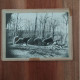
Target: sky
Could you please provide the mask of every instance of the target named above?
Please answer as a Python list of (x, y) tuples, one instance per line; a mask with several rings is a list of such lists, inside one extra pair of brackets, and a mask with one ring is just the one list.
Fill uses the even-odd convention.
[[(41, 16), (43, 16), (47, 13), (22, 13), (18, 13), (19, 18), (26, 19), (30, 19), (28, 20), (33, 21), (35, 19), (36, 15), (37, 14), (38, 18)], [(56, 18), (63, 19), (62, 16), (65, 12), (61, 12), (59, 13), (53, 13), (53, 17)], [(16, 17), (17, 13), (15, 13), (11, 16), (16, 19)], [(46, 14), (50, 17), (52, 17), (52, 13), (50, 13)]]
[[(11, 17), (13, 19), (16, 21), (17, 20), (17, 16), (18, 14), (18, 19), (21, 19), (21, 22), (17, 25), (22, 26), (22, 28), (23, 30), (25, 26), (26, 28), (25, 22), (27, 25), (29, 20), (30, 22), (30, 23), (34, 24), (35, 22), (36, 14), (37, 16), (38, 20), (39, 19), (42, 17), (43, 18), (46, 13), (13, 13)], [(50, 19), (53, 15), (53, 19), (55, 19), (59, 21), (59, 26), (57, 26), (56, 30), (60, 30), (64, 32), (62, 33), (66, 33), (66, 24), (65, 26), (64, 22), (65, 21), (62, 15), (66, 12), (56, 12), (54, 13), (47, 13), (47, 15)], [(67, 25), (67, 27), (68, 27), (68, 26)], [(32, 28), (31, 27), (31, 29), (32, 29)], [(67, 31), (68, 33), (68, 30)]]

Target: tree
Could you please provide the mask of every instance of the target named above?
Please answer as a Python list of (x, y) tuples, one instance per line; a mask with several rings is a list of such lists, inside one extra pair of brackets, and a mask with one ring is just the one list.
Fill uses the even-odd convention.
[(57, 21), (58, 20), (53, 20), (52, 27), (53, 31), (52, 35), (53, 33), (53, 38), (54, 40), (55, 32), (55, 28), (59, 25)]
[(52, 32), (52, 36), (54, 41), (55, 31), (56, 27), (60, 24), (59, 23), (57, 19), (53, 19), (53, 12), (50, 20), (49, 22), (48, 20), (49, 24), (49, 33), (51, 31), (51, 27), (53, 31)]
[(25, 29), (28, 35), (29, 37), (30, 35), (30, 29), (31, 31), (30, 27), (31, 25), (30, 20), (26, 20), (25, 27), (26, 25)]
[(47, 21), (49, 22), (49, 32), (51, 32), (52, 20)]
[(52, 37), (53, 35), (53, 41), (54, 39), (54, 35), (55, 37), (54, 32), (55, 34), (55, 29), (59, 24), (59, 22), (55, 19), (53, 19), (53, 12), (52, 14), (51, 23), (50, 27), (51, 26), (53, 30)]
[[(14, 32), (14, 37), (17, 36), (18, 36), (18, 31), (20, 28), (19, 29), (20, 26), (19, 25), (21, 22), (22, 21), (20, 17), (19, 19), (19, 13), (17, 13), (15, 18), (11, 17), (10, 22), (8, 22), (12, 25), (11, 28)], [(13, 14), (12, 13), (12, 15), (13, 15)]]
[(68, 16), (69, 16), (68, 12), (65, 12), (63, 15), (63, 17), (65, 21), (64, 22), (66, 25), (66, 31), (65, 42), (66, 44), (67, 36), (67, 32), (68, 20)]
[(15, 31), (15, 36), (17, 36), (18, 26), (18, 24), (19, 20), (18, 22), (19, 18), (19, 14), (17, 12), (16, 16), (16, 20)]
[[(43, 17), (41, 15), (39, 20), (40, 24), (40, 34), (42, 35), (42, 31), (43, 23)], [(41, 37), (42, 37), (42, 36), (41, 36)]]
[(37, 28), (37, 14), (36, 12), (35, 24), (34, 36), (36, 36)]
[(7, 13), (6, 16), (6, 25), (10, 22), (12, 13)]
[(64, 23), (65, 23), (67, 27), (68, 21), (68, 12), (65, 12), (63, 15), (63, 17), (65, 21)]
[(56, 33), (61, 37), (59, 39), (61, 42), (62, 45), (63, 43), (64, 38), (63, 40), (64, 36), (64, 35), (62, 31)]
[(47, 21), (48, 17), (49, 18), (47, 15), (47, 13), (46, 13), (43, 19), (40, 20), (40, 24), (41, 23), (43, 27), (42, 34), (42, 38), (46, 37), (45, 36), (45, 29)]

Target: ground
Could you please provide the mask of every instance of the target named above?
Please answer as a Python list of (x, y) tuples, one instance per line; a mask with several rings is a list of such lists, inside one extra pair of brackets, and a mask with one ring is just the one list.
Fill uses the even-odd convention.
[(64, 48), (55, 46), (56, 45), (45, 46), (41, 46), (27, 45), (23, 45), (13, 44), (15, 45), (10, 45), (11, 51), (12, 53), (11, 54), (16, 58), (44, 58), (57, 57), (68, 57), (68, 48)]

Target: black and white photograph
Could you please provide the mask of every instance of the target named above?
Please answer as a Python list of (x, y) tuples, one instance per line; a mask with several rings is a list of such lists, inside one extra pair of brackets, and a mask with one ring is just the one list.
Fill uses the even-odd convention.
[(8, 10), (4, 9), (3, 11), (2, 9), (2, 60), (11, 60), (15, 61), (22, 60), (20, 61), (32, 59), (49, 60), (72, 60), (72, 29), (72, 25), (70, 13), (68, 9), (50, 9), (52, 10), (47, 9), (43, 10), (44, 9), (36, 10), (38, 9), (26, 10), (22, 10), (12, 9)]

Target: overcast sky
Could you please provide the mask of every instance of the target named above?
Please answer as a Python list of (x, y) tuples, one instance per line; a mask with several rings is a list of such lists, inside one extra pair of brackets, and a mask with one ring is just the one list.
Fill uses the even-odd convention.
[[(13, 13), (11, 17), (13, 19), (16, 21), (17, 17), (18, 14), (18, 18), (22, 20), (19, 24), (19, 26), (23, 26), (23, 30), (24, 29), (26, 21), (28, 20), (29, 21), (33, 24), (35, 23), (36, 14), (37, 14), (37, 18), (40, 19), (41, 16), (44, 17), (46, 13)], [(62, 22), (64, 22), (64, 19), (62, 15), (66, 12), (58, 12), (60, 13), (56, 12), (54, 13), (47, 13), (47, 15), (50, 19), (51, 18), (53, 14), (53, 19), (54, 19), (58, 20), (60, 24), (58, 24), (60, 25), (56, 27), (59, 27), (55, 29), (60, 30), (64, 33), (66, 33), (66, 25)], [(67, 25), (67, 27), (68, 27), (68, 26)]]

